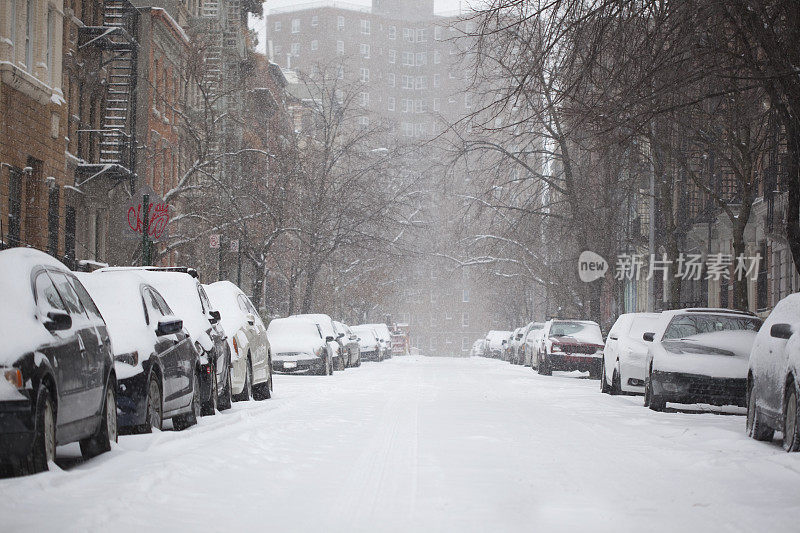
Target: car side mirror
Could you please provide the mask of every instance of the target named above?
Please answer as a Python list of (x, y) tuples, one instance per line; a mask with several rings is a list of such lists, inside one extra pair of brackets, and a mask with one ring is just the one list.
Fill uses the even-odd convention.
[(326, 342), (333, 342), (335, 340), (333, 336), (327, 336), (326, 338)]
[(790, 324), (784, 323), (779, 323), (777, 324), (773, 324), (770, 330), (770, 335), (775, 338), (784, 339), (788, 339), (793, 335), (792, 329)]
[(654, 340), (655, 333), (653, 332), (645, 332), (642, 337), (644, 341), (651, 342), (655, 341)]
[(177, 333), (181, 331), (183, 327), (183, 323), (182, 319), (174, 318), (166, 318), (159, 320), (156, 330), (156, 336), (164, 336), (173, 334)]
[(209, 321), (213, 324), (215, 324), (220, 321), (221, 317), (221, 313), (217, 310), (212, 310), (210, 311), (209, 312)]
[(360, 337), (356, 337), (356, 338), (355, 340), (359, 342), (361, 341), (361, 338)]
[(72, 320), (70, 315), (63, 311), (51, 311), (47, 313), (47, 318), (44, 322), (44, 327), (52, 332), (57, 331), (69, 330), (72, 326)]
[(256, 322), (255, 317), (252, 313), (248, 313), (246, 316), (247, 321), (250, 326), (255, 325)]
[(340, 339), (344, 337), (344, 333), (340, 333), (337, 335), (337, 339)]

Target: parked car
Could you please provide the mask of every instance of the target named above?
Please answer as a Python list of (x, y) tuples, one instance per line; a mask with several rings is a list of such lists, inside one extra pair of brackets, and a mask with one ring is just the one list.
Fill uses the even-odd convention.
[(0, 369), (4, 378), (0, 380), (0, 463), (14, 474), (27, 474), (47, 470), (49, 462), (55, 459), (56, 446), (79, 441), (82, 454), (88, 458), (110, 450), (111, 443), (117, 441), (116, 381), (110, 340), (105, 321), (85, 288), (63, 264), (45, 253), (25, 248), (14, 248), (0, 252)]
[(533, 365), (532, 361), (536, 353), (537, 347), (540, 345), (541, 337), (545, 323), (543, 322), (530, 322), (526, 328), (526, 330), (521, 347), (523, 355), (523, 365), (532, 367)]
[(294, 374), (301, 373), (310, 373), (330, 376), (333, 372), (333, 349), (331, 345), (336, 343), (332, 336), (324, 336), (320, 325), (309, 320), (295, 317), (273, 319), (266, 330), (272, 351), (272, 359), (273, 371), (277, 372)]
[(513, 332), (508, 347), (508, 359), (510, 363), (516, 365), (521, 364), (522, 359), (521, 358), (522, 355), (520, 349), (524, 334), (524, 327), (517, 327)]
[(352, 327), (352, 331), (358, 336), (358, 340), (360, 351), (360, 359), (366, 361), (383, 361), (383, 354), (377, 332), (371, 327), (367, 325), (358, 325)]
[(502, 359), (505, 348), (512, 333), (511, 331), (493, 330), (488, 332), (486, 339), (487, 351), (487, 357)]
[(220, 324), (226, 335), (232, 363), (231, 374), (231, 386), (232, 398), (236, 401), (245, 401), (252, 397), (257, 400), (270, 399), (273, 386), (270, 346), (267, 337), (266, 328), (253, 304), (240, 288), (231, 282), (224, 280), (203, 286), (213, 307), (219, 311), (221, 316)]
[(485, 339), (479, 339), (474, 342), (469, 355), (472, 356), (483, 356), (485, 351)]
[(592, 321), (563, 319), (553, 319), (546, 322), (542, 334), (542, 340), (537, 352), (536, 367), (539, 374), (546, 375), (551, 375), (553, 370), (564, 371), (588, 371), (591, 377), (595, 379), (600, 378), (604, 345), (601, 330), (597, 323)]
[(180, 430), (195, 424), (200, 414), (200, 360), (181, 319), (175, 315), (160, 293), (134, 271), (77, 274), (106, 319), (112, 343), (115, 371), (118, 378), (116, 404), (119, 430), (131, 433), (147, 433), (154, 428), (161, 429), (164, 420), (172, 419), (174, 428)]
[(194, 269), (181, 267), (114, 267), (101, 269), (96, 272), (133, 271), (138, 273), (163, 296), (170, 307), (183, 321), (183, 325), (191, 337), (193, 344), (201, 359), (201, 409), (203, 415), (213, 415), (217, 409), (224, 410), (231, 408), (231, 352), (228, 346), (225, 333), (220, 324), (221, 314), (211, 306), (209, 299)]
[(648, 345), (643, 339), (643, 333), (656, 330), (660, 316), (656, 313), (627, 313), (619, 316), (610, 330), (603, 351), (603, 365), (601, 379), (601, 392), (613, 394), (628, 393), (643, 394), (646, 372), (646, 364)]
[(334, 326), (338, 340), (342, 346), (344, 357), (345, 367), (356, 367), (360, 366), (360, 348), (357, 339), (357, 337), (346, 324), (337, 321), (333, 321)]
[(800, 450), (800, 378), (800, 337), (797, 333), (800, 329), (800, 294), (791, 294), (777, 304), (757, 334), (749, 359), (747, 382), (747, 432), (750, 437), (759, 440), (771, 440), (775, 431), (783, 432), (783, 446), (786, 451), (794, 452)]
[(748, 361), (756, 335), (762, 323), (760, 319), (749, 313), (725, 309), (692, 308), (683, 310), (663, 311), (656, 330), (643, 333), (643, 339), (649, 343), (646, 364), (645, 392), (644, 405), (657, 412), (665, 409), (666, 402), (683, 403), (705, 403), (715, 405), (746, 405)]
[(382, 354), (382, 359), (388, 359), (392, 357), (392, 346), (391, 333), (388, 326), (384, 323), (374, 323), (372, 324), (366, 324), (375, 330), (377, 334), (381, 345)]
[(345, 345), (340, 338), (339, 338), (330, 316), (326, 314), (315, 313), (313, 314), (300, 314), (292, 315), (293, 318), (298, 318), (311, 321), (319, 325), (321, 329), (323, 338), (332, 337), (331, 346), (333, 360), (333, 369), (337, 371), (341, 370), (345, 370), (347, 355), (345, 352)]

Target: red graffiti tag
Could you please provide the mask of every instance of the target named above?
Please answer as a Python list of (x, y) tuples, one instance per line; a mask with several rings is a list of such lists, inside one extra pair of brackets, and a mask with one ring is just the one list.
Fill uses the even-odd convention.
[[(149, 203), (149, 214), (148, 235), (155, 240), (160, 239), (166, 229), (169, 219), (169, 206), (165, 202), (153, 203)], [(142, 203), (129, 208), (127, 214), (127, 222), (130, 229), (137, 233), (141, 233), (143, 228), (142, 214)]]

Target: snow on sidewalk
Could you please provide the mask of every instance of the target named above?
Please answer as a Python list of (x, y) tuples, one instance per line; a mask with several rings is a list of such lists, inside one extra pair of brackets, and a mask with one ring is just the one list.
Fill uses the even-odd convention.
[[(597, 381), (562, 375), (547, 377), (494, 360), (403, 357), (328, 376), (276, 376), (274, 400), (234, 404), (233, 410), (206, 418), (188, 431), (124, 437), (111, 453), (70, 468), (24, 478), (0, 480), (0, 512), (4, 531), (487, 531), (752, 531), (775, 527), (793, 531), (800, 522), (800, 454), (785, 454), (777, 443), (758, 443), (745, 437), (743, 417), (717, 414), (655, 413), (641, 407), (641, 398), (601, 396)], [(60, 450), (62, 456), (76, 453), (73, 445)]]

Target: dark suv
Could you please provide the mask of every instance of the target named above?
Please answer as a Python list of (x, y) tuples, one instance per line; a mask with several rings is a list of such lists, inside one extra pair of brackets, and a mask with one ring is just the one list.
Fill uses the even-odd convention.
[(64, 265), (45, 253), (30, 249), (16, 248), (0, 252), (0, 338), (0, 372), (3, 378), (0, 382), (0, 463), (14, 474), (34, 473), (48, 469), (48, 462), (54, 460), (56, 446), (78, 441), (83, 455), (88, 458), (110, 450), (110, 442), (117, 442), (116, 385), (111, 344), (104, 319), (84, 287)]

